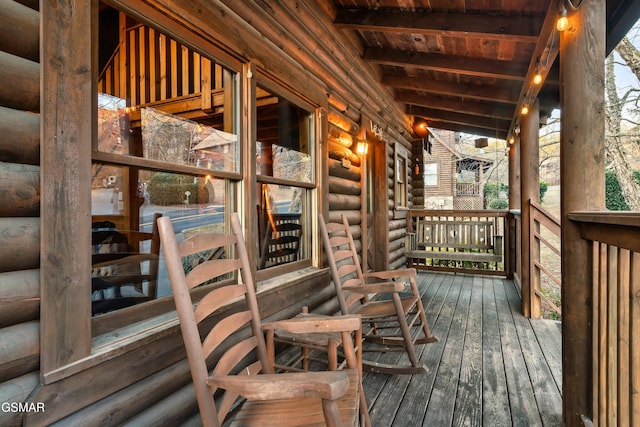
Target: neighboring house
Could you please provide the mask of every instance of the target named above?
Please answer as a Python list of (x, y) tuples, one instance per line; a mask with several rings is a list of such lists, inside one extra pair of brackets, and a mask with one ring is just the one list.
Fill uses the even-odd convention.
[(441, 131), (429, 130), (430, 152), (424, 155), (424, 177), (425, 209), (482, 209), (484, 184), (483, 179), (485, 172), (493, 165), (492, 161), (478, 157), (463, 155), (454, 148), (455, 143), (459, 136), (457, 132)]

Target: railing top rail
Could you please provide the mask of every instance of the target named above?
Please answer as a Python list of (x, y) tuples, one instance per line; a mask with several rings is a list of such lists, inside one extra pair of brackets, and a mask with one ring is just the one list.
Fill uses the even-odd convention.
[(463, 217), (504, 217), (508, 216), (509, 212), (508, 210), (497, 210), (493, 209), (489, 210), (444, 210), (414, 209), (410, 209), (408, 212), (410, 217), (423, 216), (440, 216)]
[(601, 224), (615, 225), (629, 227), (640, 228), (640, 211), (626, 211), (622, 212), (618, 211), (614, 212), (610, 211), (579, 211), (569, 213), (568, 218), (575, 222)]
[(550, 212), (546, 209), (537, 203), (530, 200), (530, 205), (536, 210), (544, 216), (547, 220), (553, 222), (557, 227), (561, 227), (561, 223), (560, 219), (556, 217)]
[(631, 250), (635, 252), (640, 252), (640, 212), (622, 212), (596, 211), (594, 212), (573, 212), (568, 214), (568, 218), (579, 226), (581, 237), (586, 240), (595, 241)]

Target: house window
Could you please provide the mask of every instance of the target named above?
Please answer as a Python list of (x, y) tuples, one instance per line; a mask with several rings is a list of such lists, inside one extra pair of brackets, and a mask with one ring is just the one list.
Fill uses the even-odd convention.
[[(228, 229), (229, 214), (237, 209), (235, 188), (241, 183), (240, 144), (238, 136), (237, 99), (238, 73), (187, 45), (117, 10), (105, 6), (100, 8), (98, 47), (99, 67), (97, 105), (97, 137), (94, 142), (91, 187), (92, 227), (91, 310), (94, 317), (93, 336), (150, 316), (167, 308), (150, 309), (149, 305), (168, 301), (171, 291), (156, 230), (156, 220), (160, 215), (172, 217), (179, 238), (203, 231)], [(118, 313), (127, 309), (126, 317)], [(147, 308), (136, 310), (142, 303)]]
[(426, 186), (438, 186), (438, 162), (430, 162), (424, 164), (424, 181)]
[[(259, 270), (305, 261), (310, 264), (310, 251), (312, 238), (310, 230), (311, 219), (310, 198), (315, 185), (314, 166), (313, 156), (315, 135), (314, 128), (315, 117), (309, 106), (302, 106), (259, 85), (256, 91), (257, 120), (256, 167), (258, 203), (257, 214), (259, 249), (255, 259)], [(259, 274), (259, 279), (267, 276)]]
[(408, 184), (409, 162), (409, 151), (404, 147), (399, 144), (395, 144), (395, 174), (396, 178), (395, 189), (395, 204), (396, 208), (408, 208), (409, 193), (408, 195), (409, 188)]

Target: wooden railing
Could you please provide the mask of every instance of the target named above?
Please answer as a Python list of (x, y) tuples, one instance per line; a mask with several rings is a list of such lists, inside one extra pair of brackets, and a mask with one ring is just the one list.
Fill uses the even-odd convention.
[(405, 250), (408, 265), (419, 269), (501, 275), (506, 275), (505, 264), (508, 255), (505, 251), (505, 235), (508, 231), (506, 224), (507, 210), (429, 210), (411, 209), (407, 218), (407, 239)]
[(561, 253), (560, 242), (561, 225), (559, 220), (541, 206), (535, 203), (531, 202), (529, 206), (530, 211), (531, 231), (530, 246), (529, 250), (530, 256), (529, 276), (531, 281), (532, 300), (531, 317), (536, 318), (541, 316), (542, 305), (561, 316), (561, 309), (558, 304), (561, 293), (560, 262)]
[(481, 196), (480, 189), (480, 183), (456, 183), (456, 196), (477, 197)]
[(640, 425), (640, 330), (640, 213), (595, 212), (591, 213), (572, 213), (567, 216), (578, 225), (582, 239), (592, 242), (593, 312), (592, 322), (593, 340), (593, 378), (593, 425), (612, 425), (627, 426)]

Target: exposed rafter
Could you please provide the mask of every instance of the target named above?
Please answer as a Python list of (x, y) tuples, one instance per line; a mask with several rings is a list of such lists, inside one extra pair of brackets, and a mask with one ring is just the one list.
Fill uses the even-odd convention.
[(487, 38), (518, 40), (535, 43), (536, 39), (539, 34), (543, 18), (527, 16), (482, 15), (455, 13), (436, 13), (413, 11), (388, 10), (384, 11), (370, 10), (347, 10), (343, 9), (338, 11), (335, 22), (338, 27), (362, 30), (398, 32), (404, 32), (410, 34), (448, 34), (459, 33), (465, 36), (476, 35)]
[(486, 128), (487, 130), (498, 129), (506, 133), (509, 128), (510, 120), (498, 119), (480, 116), (471, 115), (458, 112), (454, 112), (422, 107), (412, 107), (411, 110), (414, 114), (425, 118), (429, 122), (433, 121), (446, 122), (461, 125), (467, 125), (480, 128)]
[(363, 59), (369, 62), (388, 65), (405, 66), (436, 71), (474, 76), (522, 81), (527, 71), (528, 63), (520, 63), (513, 61), (484, 59), (465, 56), (460, 56), (379, 48), (368, 48), (364, 50)]
[[(463, 112), (468, 114), (507, 120), (511, 119), (516, 106), (510, 104), (495, 102), (484, 102), (465, 99), (461, 96), (455, 97), (444, 97), (431, 94), (397, 90), (395, 94), (395, 101), (406, 103), (410, 106), (419, 106), (438, 110), (442, 110), (456, 112)], [(406, 112), (412, 114), (413, 109)]]
[(432, 81), (425, 78), (421, 79), (404, 75), (392, 74), (386, 74), (381, 78), (384, 85), (400, 88), (427, 92), (444, 95), (463, 96), (469, 99), (475, 99), (516, 104), (518, 101), (518, 86), (501, 87), (497, 88), (490, 85), (474, 85), (459, 83), (455, 83), (440, 81)]

